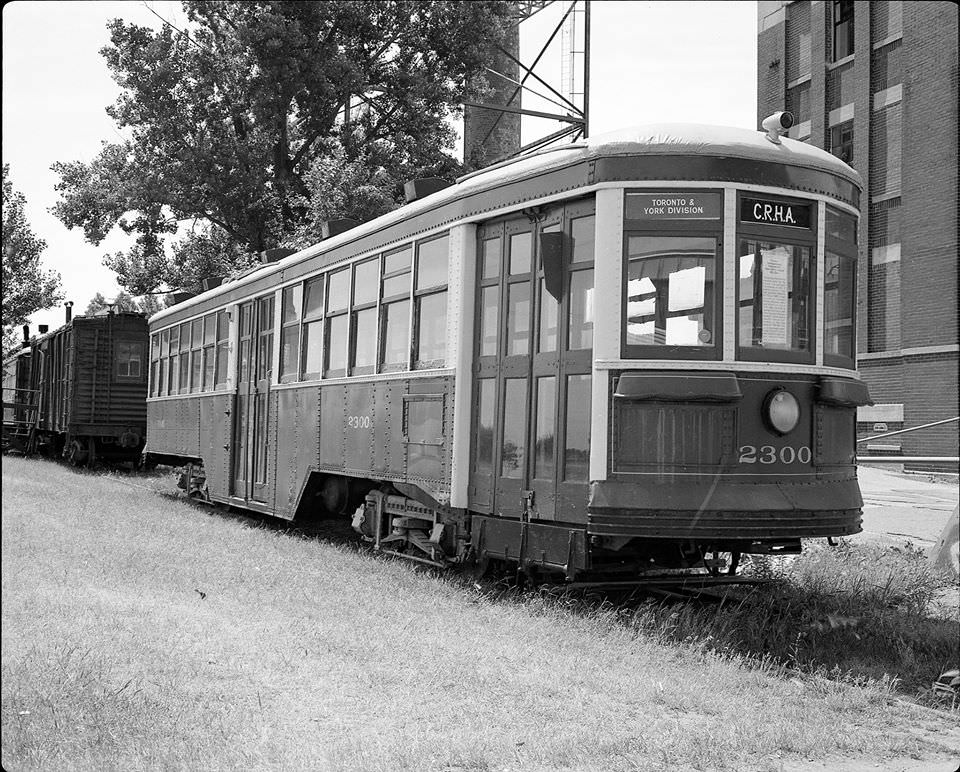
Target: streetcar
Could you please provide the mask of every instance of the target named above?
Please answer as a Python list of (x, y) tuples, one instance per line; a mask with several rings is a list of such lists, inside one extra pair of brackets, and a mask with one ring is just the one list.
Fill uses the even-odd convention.
[(621, 130), (515, 159), (446, 183), (429, 180), (407, 184), (407, 204), (366, 224), (331, 229), (330, 237), (156, 314), (150, 320), (150, 383), (147, 404), (148, 457), (184, 468), (182, 486), (195, 498), (291, 520), (342, 516), (379, 550), (437, 566), (501, 564), (570, 581), (629, 580), (657, 571), (735, 570), (740, 555), (797, 553), (803, 539), (839, 537), (859, 532), (862, 502), (855, 468), (855, 413), (870, 397), (855, 368), (855, 298), (861, 177), (824, 150), (781, 136), (790, 119), (780, 113), (766, 131), (683, 124), (655, 125)]

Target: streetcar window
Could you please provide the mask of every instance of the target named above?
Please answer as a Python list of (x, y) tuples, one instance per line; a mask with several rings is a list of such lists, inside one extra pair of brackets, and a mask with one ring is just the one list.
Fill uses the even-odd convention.
[(508, 284), (506, 353), (508, 356), (515, 355), (528, 355), (529, 342), (530, 310), (530, 284), (527, 282)]
[(409, 355), (410, 302), (408, 298), (390, 303), (385, 303), (382, 307), (382, 347), (380, 359), (381, 371), (388, 371), (406, 369)]
[(824, 363), (850, 367), (854, 367), (855, 345), (855, 331), (857, 248), (857, 217), (826, 206), (825, 237), (824, 336)]
[(751, 239), (741, 239), (738, 264), (739, 307), (738, 311), (739, 345), (741, 349), (755, 349), (806, 352), (811, 352), (812, 307), (814, 286), (811, 253), (809, 247)]
[(483, 240), (483, 250), (481, 279), (489, 279), (498, 278), (500, 273), (500, 259), (501, 241), (499, 237), (492, 239)]
[(358, 264), (355, 268), (353, 287), (353, 302), (354, 306), (377, 302), (378, 292), (379, 261), (375, 259)]
[(566, 417), (563, 479), (567, 481), (587, 481), (589, 477), (590, 435), (590, 424), (591, 410), (583, 407), (591, 405), (591, 375), (584, 374), (567, 376), (565, 413)]
[(447, 293), (445, 291), (417, 298), (416, 319), (417, 334), (415, 359), (417, 368), (439, 367), (445, 365), (446, 349), (446, 335)]
[(532, 250), (532, 234), (528, 232), (511, 235), (509, 240), (510, 254), (510, 275), (525, 274), (531, 272)]
[(377, 313), (376, 307), (372, 307), (353, 312), (353, 350), (351, 366), (351, 372), (364, 368), (372, 368), (376, 357), (377, 325), (376, 321)]
[(272, 367), (274, 312), (274, 299), (273, 295), (259, 299), (259, 315), (258, 319), (259, 335), (257, 361), (257, 380), (270, 380)]
[(350, 269), (344, 269), (330, 274), (329, 291), (327, 295), (328, 313), (344, 310), (348, 308), (350, 293)]
[(203, 354), (203, 319), (197, 319), (192, 322), (191, 363), (191, 382), (190, 386), (192, 391), (197, 392), (201, 390), (201, 383), (203, 368), (202, 358)]
[(182, 370), (181, 362), (188, 363), (188, 354), (182, 354), (183, 350), (189, 350), (189, 325), (180, 325), (170, 329), (170, 356), (168, 374), (168, 394), (178, 394), (180, 384), (184, 384), (188, 381)]
[(475, 468), (477, 473), (489, 475), (493, 472), (494, 415), (496, 386), (496, 380), (492, 378), (479, 379), (478, 386), (478, 412), (477, 431), (475, 451)]
[(481, 289), (480, 320), (480, 356), (495, 356), (497, 352), (497, 342), (500, 304), (499, 299), (499, 286), (493, 285)]
[(304, 303), (301, 358), (301, 377), (306, 378), (316, 378), (322, 376), (323, 363), (323, 351), (322, 320), (325, 282), (325, 277), (322, 276), (306, 282), (304, 292)]
[(505, 381), (502, 436), (500, 477), (523, 478), (526, 459), (525, 432), (525, 415), (527, 404), (527, 378), (510, 378)]
[(214, 355), (216, 340), (216, 314), (208, 314), (204, 319), (204, 368), (203, 391), (211, 391), (214, 387), (215, 359)]
[(571, 223), (572, 257), (572, 263), (594, 262), (595, 240), (595, 215), (590, 215), (573, 219)]
[(593, 338), (593, 269), (572, 272), (570, 276), (570, 293), (569, 312), (567, 322), (567, 350), (592, 349)]
[(538, 352), (542, 353), (556, 351), (558, 344), (558, 318), (559, 302), (546, 290), (546, 278), (541, 278), (539, 284), (540, 310)]
[(150, 387), (150, 394), (156, 397), (158, 390), (159, 361), (160, 355), (160, 337), (157, 333), (151, 336), (150, 352), (151, 356)]
[(226, 385), (228, 377), (229, 335), (229, 316), (227, 311), (221, 311), (217, 313), (217, 341), (216, 360), (215, 387)]
[(716, 318), (715, 273), (717, 241), (714, 237), (672, 236), (629, 236), (627, 245), (628, 255), (626, 325), (626, 345), (653, 346), (716, 347), (717, 337), (714, 322)]
[(448, 267), (449, 241), (448, 237), (443, 237), (418, 244), (416, 289), (421, 290), (447, 285)]
[(409, 295), (410, 289), (410, 277), (412, 249), (408, 246), (398, 250), (384, 255), (382, 294), (383, 299), (390, 299), (400, 295)]
[(143, 344), (138, 342), (119, 341), (117, 345), (117, 376), (123, 378), (140, 379), (142, 374)]
[(536, 443), (534, 453), (534, 478), (541, 479), (552, 479), (555, 474), (555, 447), (556, 399), (556, 378), (552, 376), (537, 378), (536, 423)]
[(300, 350), (300, 326), (303, 289), (301, 284), (284, 288), (282, 295), (282, 326), (280, 340), (281, 351), (280, 370), (280, 382), (286, 382), (296, 380), (299, 370), (298, 354)]
[(448, 271), (449, 239), (446, 235), (440, 238), (418, 244), (417, 251), (414, 308), (414, 364), (416, 368), (442, 367), (446, 359), (447, 296), (446, 287)]
[(328, 318), (327, 329), (326, 362), (325, 375), (328, 377), (345, 375), (347, 363), (347, 350), (349, 326), (349, 317), (346, 313)]

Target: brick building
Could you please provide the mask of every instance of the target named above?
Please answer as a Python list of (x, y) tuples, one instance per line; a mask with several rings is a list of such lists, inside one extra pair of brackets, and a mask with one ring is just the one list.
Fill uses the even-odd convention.
[[(861, 437), (903, 427), (915, 426), (958, 416), (958, 97), (958, 7), (952, 2), (854, 2), (850, 0), (759, 1), (758, 6), (758, 119), (787, 108), (796, 116), (790, 136), (824, 148), (854, 166), (865, 179), (859, 248), (857, 349), (858, 366), (877, 405), (862, 409), (857, 421)], [(958, 456), (958, 424), (954, 423), (877, 441), (871, 451), (906, 455)]]

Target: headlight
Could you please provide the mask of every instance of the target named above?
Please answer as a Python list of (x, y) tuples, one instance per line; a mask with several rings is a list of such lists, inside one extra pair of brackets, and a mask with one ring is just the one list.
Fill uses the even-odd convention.
[(795, 396), (786, 390), (779, 389), (771, 392), (766, 398), (764, 406), (765, 417), (770, 427), (782, 435), (789, 433), (797, 426), (800, 418), (800, 406)]

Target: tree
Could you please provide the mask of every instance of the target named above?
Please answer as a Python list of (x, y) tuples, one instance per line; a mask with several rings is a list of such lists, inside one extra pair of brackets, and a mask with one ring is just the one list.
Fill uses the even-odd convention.
[(14, 191), (12, 182), (9, 178), (9, 165), (2, 166), (2, 323), (4, 330), (4, 346), (8, 345), (8, 329), (24, 323), (33, 312), (54, 306), (61, 298), (59, 273), (41, 269), (40, 258), (47, 244), (35, 235), (27, 222), (25, 212), (26, 198), (20, 193)]
[[(157, 32), (116, 20), (110, 23), (111, 43), (101, 51), (122, 93), (108, 112), (130, 139), (121, 144), (107, 144), (92, 162), (55, 163), (62, 198), (53, 211), (69, 227), (80, 227), (89, 241), (98, 245), (116, 224), (137, 239), (131, 250), (104, 260), (118, 274), (120, 283), (136, 295), (165, 284), (178, 287), (251, 260), (249, 255), (276, 246), (317, 240), (320, 219), (370, 219), (402, 202), (402, 183), (417, 176), (454, 176), (462, 169), (448, 152), (455, 134), (447, 120), (468, 93), (483, 92), (482, 72), (492, 46), (501, 39), (511, 4), (495, 0), (465, 3), (418, 0), (307, 2), (260, 1), (239, 3), (194, 0), (183, 4), (192, 27), (184, 32), (168, 26)], [(208, 224), (168, 257), (163, 243), (181, 221), (192, 219)]]
[(108, 300), (102, 293), (97, 292), (89, 302), (84, 312), (88, 317), (103, 311), (108, 308), (117, 313), (122, 312), (136, 312), (150, 315), (164, 308), (165, 304), (154, 294), (144, 295), (140, 300), (121, 290), (113, 300)]

